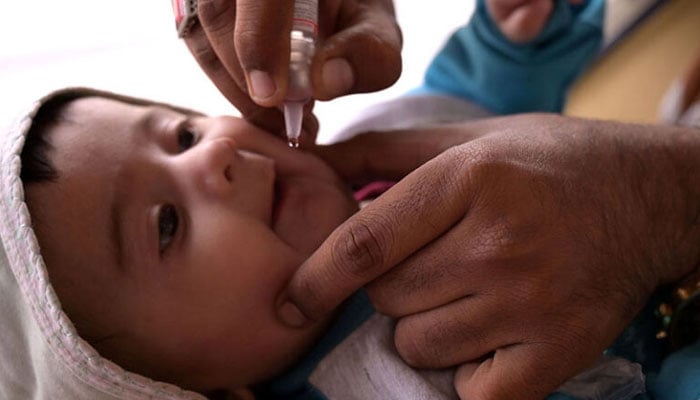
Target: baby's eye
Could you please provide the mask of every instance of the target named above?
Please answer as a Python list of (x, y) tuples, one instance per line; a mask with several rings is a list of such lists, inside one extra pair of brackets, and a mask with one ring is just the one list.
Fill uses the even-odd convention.
[(194, 145), (196, 141), (196, 135), (192, 129), (188, 127), (184, 127), (178, 130), (177, 136), (177, 140), (178, 148), (180, 152), (186, 151)]
[(179, 218), (176, 207), (167, 203), (161, 207), (158, 213), (157, 221), (158, 227), (159, 252), (162, 254), (169, 246), (174, 239), (179, 225)]

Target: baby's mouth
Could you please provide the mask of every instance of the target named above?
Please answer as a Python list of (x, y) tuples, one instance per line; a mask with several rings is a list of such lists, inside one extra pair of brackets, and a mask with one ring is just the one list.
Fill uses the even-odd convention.
[(271, 214), (271, 225), (273, 229), (277, 226), (283, 202), (283, 183), (279, 179), (279, 177), (277, 177), (274, 182), (273, 189), (273, 198)]

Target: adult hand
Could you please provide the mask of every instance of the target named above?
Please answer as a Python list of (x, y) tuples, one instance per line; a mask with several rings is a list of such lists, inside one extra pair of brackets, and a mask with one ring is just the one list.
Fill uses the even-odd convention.
[(671, 127), (631, 125), (536, 114), (493, 119), (413, 133), (366, 135), (318, 152), (352, 182), (368, 178), (404, 179), (340, 226), (300, 268), (288, 285), (288, 303), (280, 302), (280, 318), (294, 326), (326, 314), (364, 284), (377, 311), (398, 318), (395, 334), (396, 349), (407, 363), (416, 367), (437, 368), (459, 366), (454, 384), (462, 399), (541, 399), (579, 371), (588, 367), (627, 325), (659, 284), (677, 280), (698, 264), (700, 236), (697, 218), (700, 212), (700, 138), (694, 130)]
[[(554, 0), (486, 0), (487, 9), (502, 33), (510, 40), (515, 43), (525, 43), (535, 38), (545, 27), (550, 15), (554, 8)], [(567, 0), (572, 4), (579, 4), (586, 0)]]
[[(286, 96), (292, 22), (294, 0), (198, 0), (198, 22), (184, 40), (199, 64), (227, 99), (238, 108), (246, 119), (269, 131), (280, 134), (284, 132), (283, 116), (279, 108)], [(314, 99), (327, 100), (351, 93), (368, 92), (382, 89), (394, 83), (401, 71), (401, 34), (395, 19), (392, 0), (319, 0), (319, 37), (311, 71)], [(304, 131), (315, 135), (319, 124), (310, 114), (313, 104), (309, 103), (306, 108)]]

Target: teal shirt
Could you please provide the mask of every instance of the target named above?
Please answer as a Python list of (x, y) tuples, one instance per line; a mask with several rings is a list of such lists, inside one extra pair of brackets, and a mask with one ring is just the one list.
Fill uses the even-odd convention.
[(555, 8), (543, 32), (531, 42), (523, 44), (513, 44), (504, 37), (489, 16), (484, 1), (479, 0), (470, 23), (455, 32), (429, 66), (422, 86), (410, 94), (447, 94), (472, 101), (497, 114), (508, 114), (533, 111), (558, 112), (562, 110), (568, 89), (581, 72), (597, 57), (602, 45), (602, 30), (604, 18), (604, 0), (588, 0), (578, 7), (563, 0), (556, 1)]

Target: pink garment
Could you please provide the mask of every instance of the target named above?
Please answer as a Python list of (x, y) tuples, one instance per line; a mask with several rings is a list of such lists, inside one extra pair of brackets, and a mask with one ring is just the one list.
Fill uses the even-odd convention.
[(354, 198), (359, 202), (373, 199), (377, 197), (392, 187), (396, 182), (390, 181), (376, 181), (368, 184), (364, 186), (358, 190), (354, 192)]

